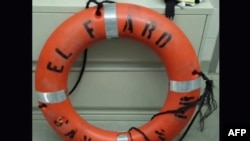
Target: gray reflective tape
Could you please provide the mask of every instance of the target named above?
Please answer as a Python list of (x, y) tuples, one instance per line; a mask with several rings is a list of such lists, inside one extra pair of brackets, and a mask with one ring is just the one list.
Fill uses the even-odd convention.
[(118, 33), (117, 20), (116, 9), (116, 5), (115, 3), (111, 3), (109, 4), (104, 4), (104, 13), (105, 25), (106, 37), (107, 39), (114, 38), (118, 38)]
[(117, 137), (117, 141), (129, 141), (127, 135), (125, 134), (121, 134)]
[(45, 103), (58, 103), (63, 101), (67, 99), (67, 91), (65, 90), (59, 90), (61, 91), (51, 92), (37, 92), (38, 96), (38, 101)]
[(170, 90), (172, 91), (181, 93), (194, 91), (195, 90), (201, 87), (201, 77), (198, 78), (194, 80), (186, 81), (178, 81), (170, 80)]

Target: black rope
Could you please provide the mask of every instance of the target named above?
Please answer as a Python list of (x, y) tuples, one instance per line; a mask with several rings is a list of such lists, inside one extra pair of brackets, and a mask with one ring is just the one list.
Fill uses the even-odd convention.
[[(69, 96), (74, 92), (74, 91), (77, 87), (80, 82), (81, 79), (83, 74), (85, 71), (86, 64), (87, 58), (87, 49), (84, 50), (83, 62), (80, 72), (79, 76), (75, 84), (71, 90), (70, 89)], [(88, 6), (88, 2), (85, 7), (85, 9), (90, 8)]]
[[(87, 58), (87, 49), (85, 49), (84, 52), (83, 61), (82, 68), (81, 68), (79, 76), (75, 84), (69, 93), (70, 96), (74, 91), (80, 82), (81, 79), (83, 74), (85, 71), (86, 64)], [(109, 1), (107, 0), (100, 2), (99, 2), (95, 0), (89, 0), (86, 4), (85, 9), (88, 9), (91, 2), (95, 3), (97, 6), (96, 15), (100, 16), (101, 14), (100, 10), (103, 6), (103, 3), (114, 3), (113, 1)]]
[[(213, 81), (209, 79), (208, 78), (203, 72), (194, 71), (192, 74), (194, 75), (198, 74), (199, 75), (206, 81), (206, 86), (203, 95), (200, 96), (200, 98), (192, 102), (184, 103), (180, 103), (185, 106), (183, 106), (175, 110), (170, 110), (158, 113), (152, 116), (151, 120), (157, 117), (158, 116), (166, 114), (174, 114), (178, 116), (179, 117), (186, 118), (185, 116), (179, 115), (177, 114), (183, 114), (188, 110), (198, 105), (199, 107), (193, 118), (187, 127), (185, 131), (179, 140), (180, 141), (182, 141), (184, 137), (185, 137), (193, 123), (196, 118), (197, 118), (198, 114), (200, 115), (200, 121), (199, 119), (200, 125), (200, 131), (202, 132), (204, 129), (204, 122), (207, 117), (213, 113), (213, 111), (217, 109), (217, 104), (214, 98), (213, 93)], [(130, 137), (131, 141), (133, 141), (130, 131), (132, 130), (136, 130), (138, 132), (144, 137), (145, 141), (150, 141), (146, 134), (137, 128), (135, 127), (131, 127), (128, 132)], [(194, 97), (184, 97), (180, 99), (187, 102), (192, 99), (194, 99)], [(202, 113), (202, 109), (204, 106), (205, 104), (207, 107), (205, 114)]]
[(164, 0), (166, 5), (165, 10), (165, 16), (171, 20), (173, 20), (175, 15), (175, 5), (176, 5), (180, 2), (177, 0)]
[(180, 141), (182, 141), (184, 137), (185, 137), (193, 123), (197, 116), (201, 110), (202, 107), (204, 103), (204, 101), (203, 101), (200, 106), (198, 110), (195, 114), (193, 118), (188, 126), (183, 134), (179, 140)]
[[(158, 113), (154, 115), (151, 119), (151, 120), (156, 117), (161, 115), (173, 113), (175, 114), (179, 113), (183, 114), (189, 109), (199, 104), (199, 108), (194, 117), (191, 121), (183, 135), (180, 139), (179, 141), (181, 141), (185, 136), (189, 130), (192, 125), (198, 114), (200, 114), (200, 121), (201, 131), (203, 131), (204, 127), (204, 121), (217, 107), (216, 100), (215, 102), (212, 89), (213, 87), (213, 81), (208, 79), (206, 75), (202, 72), (194, 71), (193, 74), (199, 74), (206, 82), (206, 87), (203, 95), (197, 100), (193, 102), (191, 102), (182, 107), (181, 107), (176, 110), (170, 110), (163, 112)], [(165, 0), (166, 4), (165, 14), (167, 18), (173, 19), (174, 17), (174, 7), (178, 2), (175, 0)], [(76, 83), (70, 92), (69, 94), (70, 96), (78, 85), (85, 70), (86, 63), (87, 57), (87, 49), (85, 49), (84, 54), (83, 60), (83, 64), (81, 69), (80, 74)], [(103, 3), (115, 3), (112, 1), (108, 1), (108, 0), (100, 2), (99, 2), (95, 0), (89, 0), (86, 5), (85, 9), (89, 8), (90, 3), (92, 2), (96, 4), (97, 6), (96, 14), (97, 16), (101, 16), (101, 14), (100, 10), (103, 6)], [(145, 141), (150, 141), (146, 134), (139, 129), (135, 127), (131, 127), (128, 131), (131, 141), (133, 141), (131, 134), (131, 130), (135, 130), (141, 134), (144, 137)], [(204, 104), (208, 107), (204, 115), (203, 114), (201, 110)], [(40, 107), (38, 108), (47, 107), (47, 105), (46, 104), (42, 104), (38, 106)]]
[[(184, 138), (187, 133), (192, 125), (198, 114), (200, 114), (200, 121), (199, 119), (201, 129), (199, 130), (202, 131), (203, 131), (204, 127), (204, 121), (207, 117), (213, 113), (213, 111), (217, 109), (217, 104), (214, 98), (213, 93), (213, 81), (208, 79), (208, 77), (202, 72), (195, 71), (192, 73), (193, 75), (197, 74), (201, 76), (206, 82), (206, 86), (203, 95), (200, 96), (200, 98), (192, 102), (186, 103), (185, 104), (181, 103), (185, 106), (183, 106), (175, 110), (170, 110), (158, 113), (152, 116), (151, 120), (157, 117), (158, 116), (166, 114), (175, 114), (175, 115), (179, 114), (183, 114), (188, 110), (198, 105), (199, 105), (199, 107), (193, 118), (185, 131), (182, 136), (179, 140), (180, 141)], [(203, 114), (201, 109), (204, 107), (205, 104), (207, 107), (205, 114)], [(193, 97), (185, 97), (181, 99), (184, 101), (188, 101)], [(180, 117), (184, 117), (184, 118), (186, 117), (182, 116)]]
[(195, 0), (195, 3), (198, 4), (202, 1), (200, 0)]
[(151, 141), (149, 139), (144, 132), (143, 132), (139, 129), (135, 127), (131, 127), (128, 131), (131, 141), (133, 141), (133, 139), (130, 132), (132, 131), (130, 130), (136, 130), (138, 132), (144, 137), (145, 141)]
[(177, 113), (183, 114), (189, 109), (196, 106), (199, 101), (199, 99), (193, 102), (191, 102), (182, 107), (181, 107), (176, 110), (170, 110), (163, 112), (158, 113), (154, 115), (153, 116), (151, 119), (151, 120), (158, 116), (166, 114), (172, 114), (170, 113), (175, 114), (179, 114)]
[(206, 85), (203, 95), (200, 97), (202, 97), (202, 101), (200, 107), (202, 107), (204, 103), (207, 107), (207, 109), (205, 113), (203, 114), (201, 110), (199, 111), (200, 115), (200, 119), (201, 131), (203, 131), (204, 127), (204, 120), (213, 113), (213, 111), (217, 109), (217, 104), (214, 98), (213, 90), (214, 84), (213, 86), (213, 81), (208, 79), (208, 78), (204, 73), (200, 72), (194, 71), (194, 74), (198, 74), (202, 76), (202, 78), (206, 81)]
[(74, 86), (69, 93), (70, 96), (74, 91), (80, 82), (81, 79), (83, 74), (85, 71), (86, 64), (87, 58), (87, 49), (84, 50), (83, 62), (82, 67), (80, 71), (80, 73), (78, 79), (75, 84)]
[(101, 16), (101, 14), (100, 10), (103, 6), (104, 3), (116, 3), (113, 1), (105, 0), (101, 2), (99, 2), (96, 0), (89, 0), (87, 3), (85, 8), (89, 8), (90, 3), (92, 2), (96, 4), (97, 6), (96, 14), (97, 16)]
[[(200, 115), (200, 127), (201, 127), (200, 131), (202, 132), (204, 128), (204, 121), (208, 116), (212, 114), (213, 111), (217, 109), (217, 104), (215, 100), (214, 99), (213, 92), (212, 87), (213, 89), (213, 81), (208, 79), (208, 78), (204, 73), (196, 71), (194, 71), (193, 74), (198, 74), (206, 81), (206, 85), (205, 90), (203, 94), (200, 99), (200, 104), (198, 109), (190, 123), (180, 139), (179, 140), (179, 141), (183, 141), (182, 140), (188, 132), (194, 121), (198, 115), (199, 113)], [(208, 107), (204, 115), (203, 114), (201, 109), (202, 109), (204, 104)]]

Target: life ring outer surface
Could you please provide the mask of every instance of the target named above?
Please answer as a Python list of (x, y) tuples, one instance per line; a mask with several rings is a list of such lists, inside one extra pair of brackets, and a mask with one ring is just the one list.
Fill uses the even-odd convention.
[[(192, 74), (193, 71), (200, 71), (199, 61), (193, 48), (190, 42), (183, 32), (171, 21), (162, 15), (150, 9), (138, 5), (122, 3), (108, 4), (101, 8), (101, 16), (95, 15), (96, 7), (92, 7), (81, 11), (77, 13), (62, 23), (50, 36), (46, 42), (39, 56), (35, 76), (35, 87), (39, 98), (38, 103), (43, 114), (49, 124), (63, 140), (70, 141), (145, 141), (145, 138), (138, 131), (132, 130), (129, 132), (118, 132), (101, 129), (92, 125), (85, 120), (77, 113), (72, 105), (68, 96), (67, 84), (69, 71), (76, 58), (88, 47), (96, 42), (110, 38), (129, 38), (134, 39), (147, 45), (159, 56), (167, 71), (169, 83), (165, 85), (169, 87), (168, 94), (164, 104), (159, 112), (178, 109), (183, 106), (186, 102), (199, 99), (200, 93), (200, 76)], [(182, 115), (172, 114), (165, 114), (154, 118), (150, 121), (138, 128), (147, 136), (150, 141), (171, 141), (181, 132), (188, 123), (194, 114), (195, 108), (191, 108)]]

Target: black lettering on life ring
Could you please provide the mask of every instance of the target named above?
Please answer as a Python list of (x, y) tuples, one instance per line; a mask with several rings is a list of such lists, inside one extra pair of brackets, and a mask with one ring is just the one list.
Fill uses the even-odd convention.
[[(153, 22), (148, 21), (146, 24), (144, 29), (141, 35), (144, 36), (145, 36), (148, 31), (148, 34), (147, 39), (150, 39), (152, 35), (153, 31), (155, 31), (156, 27), (156, 24)], [(149, 30), (150, 25), (151, 27)]]
[[(190, 100), (191, 102), (194, 101), (194, 97), (193, 96), (192, 97), (188, 97), (186, 96), (181, 98), (179, 103), (180, 105), (187, 105), (190, 104)], [(191, 100), (192, 100), (192, 101)]]
[[(167, 43), (171, 40), (172, 36), (170, 33), (166, 32), (165, 31), (155, 43), (158, 47), (158, 44), (160, 48), (161, 48), (165, 47)], [(159, 45), (159, 43), (165, 38), (166, 38), (164, 42), (163, 43)]]
[(84, 135), (83, 140), (84, 141), (92, 141), (92, 139), (87, 137), (88, 136)]
[(62, 73), (64, 68), (63, 64), (59, 70), (57, 67), (58, 66), (52, 66), (52, 62), (49, 62), (47, 65), (47, 69), (51, 71), (57, 72), (58, 73)]
[(180, 114), (175, 114), (175, 116), (179, 118), (186, 119), (188, 117), (186, 115)]
[(71, 57), (72, 53), (69, 53), (69, 55), (64, 54), (60, 49), (56, 48), (55, 51), (61, 56), (65, 59), (69, 59)]
[(72, 130), (65, 134), (63, 135), (70, 137), (68, 138), (73, 139), (75, 135), (77, 132), (77, 130), (72, 129)]
[(94, 29), (88, 26), (88, 25), (93, 21), (89, 20), (85, 22), (84, 25), (85, 28), (91, 38), (95, 38), (94, 34), (93, 33)]
[[(181, 98), (179, 103), (180, 105), (184, 105), (184, 106), (188, 105), (193, 102), (194, 102), (194, 97), (192, 97), (194, 96), (190, 97), (185, 96)], [(187, 111), (185, 111), (181, 113), (175, 113), (175, 115), (176, 117), (184, 119), (188, 117), (185, 115), (185, 112)]]
[(69, 120), (67, 119), (63, 116), (62, 117), (58, 117), (55, 121), (54, 119), (54, 124), (58, 127), (60, 127), (65, 124), (68, 124)]
[(160, 140), (161, 141), (166, 141), (166, 137), (165, 130), (163, 129), (159, 130), (161, 131), (155, 130), (155, 132)]
[(132, 16), (130, 15), (128, 15), (128, 18), (124, 26), (123, 31), (124, 33), (126, 30), (127, 29), (131, 32), (129, 33), (133, 33), (133, 25)]

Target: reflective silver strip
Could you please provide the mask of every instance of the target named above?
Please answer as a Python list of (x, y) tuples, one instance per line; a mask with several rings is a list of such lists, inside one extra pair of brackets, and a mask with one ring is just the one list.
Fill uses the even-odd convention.
[(117, 38), (118, 36), (117, 18), (116, 11), (116, 5), (115, 3), (111, 3), (109, 4), (104, 4), (104, 14), (105, 24), (106, 38), (108, 39), (113, 38)]
[(194, 80), (186, 81), (178, 81), (170, 80), (170, 90), (172, 91), (181, 93), (188, 92), (195, 90), (201, 87), (201, 77), (198, 78)]
[(59, 90), (61, 91), (51, 92), (37, 92), (38, 96), (38, 101), (45, 103), (58, 103), (63, 101), (67, 99), (67, 91), (65, 90)]
[(117, 137), (117, 141), (129, 141), (127, 135), (125, 134), (121, 134)]

